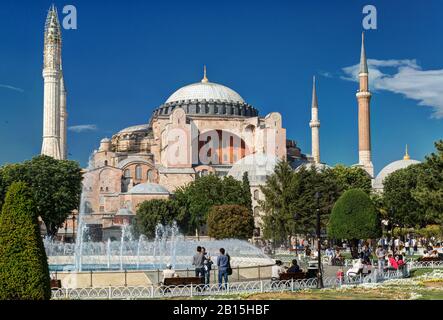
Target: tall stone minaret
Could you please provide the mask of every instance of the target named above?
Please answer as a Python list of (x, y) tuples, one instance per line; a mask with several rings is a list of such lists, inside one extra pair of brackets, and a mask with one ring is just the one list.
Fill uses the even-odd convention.
[(374, 170), (371, 155), (371, 143), (370, 120), (370, 106), (371, 94), (368, 87), (368, 70), (364, 42), (364, 32), (362, 34), (361, 57), (359, 75), (359, 90), (356, 95), (358, 102), (358, 119), (359, 141), (359, 165), (363, 167), (372, 178), (374, 177)]
[(316, 89), (315, 77), (314, 75), (313, 82), (312, 100), (311, 111), (311, 118), (310, 125), (311, 129), (312, 145), (311, 144), (312, 150), (312, 155), (316, 164), (320, 163), (320, 155), (319, 134), (320, 122), (318, 118), (318, 102), (317, 98)]
[(44, 111), (43, 134), (43, 140), (41, 154), (50, 156), (56, 159), (62, 159), (60, 147), (60, 92), (61, 70), (61, 49), (62, 45), (61, 36), (61, 30), (56, 9), (53, 4), (48, 13), (45, 26), (44, 45), (44, 65), (43, 69), (44, 87)]
[(66, 109), (66, 97), (67, 93), (65, 87), (64, 78), (62, 73), (60, 81), (60, 146), (61, 158), (63, 159), (67, 159), (67, 119), (68, 115)]

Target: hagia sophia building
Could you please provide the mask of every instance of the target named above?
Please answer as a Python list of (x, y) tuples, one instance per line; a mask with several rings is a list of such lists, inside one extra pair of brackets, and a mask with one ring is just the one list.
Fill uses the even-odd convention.
[[(167, 98), (163, 104), (154, 109), (148, 122), (122, 129), (110, 138), (103, 138), (91, 157), (84, 175), (83, 195), (86, 220), (93, 240), (98, 241), (120, 238), (121, 226), (132, 221), (140, 202), (153, 199), (166, 199), (172, 196), (177, 188), (185, 185), (200, 176), (215, 174), (222, 177), (229, 175), (240, 181), (247, 171), (250, 182), (256, 228), (253, 236), (260, 238), (263, 212), (259, 208), (258, 200), (264, 198), (259, 188), (273, 172), (275, 165), (281, 160), (287, 160), (295, 170), (302, 166), (323, 168), (328, 166), (320, 161), (319, 134), (320, 124), (315, 79), (313, 85), (311, 112), (312, 155), (303, 154), (295, 141), (287, 138), (281, 113), (275, 112), (262, 116), (256, 108), (248, 103), (233, 89), (209, 80), (205, 68), (202, 80), (180, 88)], [(61, 59), (62, 47), (61, 29), (56, 8), (52, 6), (47, 15), (44, 40), (44, 112), (42, 153), (57, 159), (66, 159), (67, 153), (66, 130), (67, 126), (66, 97)], [(404, 159), (390, 164), (375, 177), (372, 162), (370, 124), (370, 106), (371, 94), (368, 81), (368, 69), (364, 41), (362, 36), (359, 78), (359, 90), (356, 95), (358, 108), (359, 166), (363, 168), (373, 180), (374, 189), (382, 191), (384, 177), (396, 170), (417, 162), (406, 155)], [(74, 238), (76, 214), (73, 214), (59, 231), (59, 236), (66, 240)]]

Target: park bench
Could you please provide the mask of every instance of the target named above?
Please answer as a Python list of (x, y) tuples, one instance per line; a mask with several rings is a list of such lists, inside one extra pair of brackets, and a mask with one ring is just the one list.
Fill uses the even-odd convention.
[(279, 280), (281, 281), (288, 280), (294, 280), (305, 279), (306, 277), (306, 273), (301, 271), (299, 272), (284, 273), (280, 274)]
[(439, 254), (439, 257), (422, 257), (418, 258), (418, 260), (416, 261), (423, 262), (436, 262), (441, 261), (443, 260), (441, 256)]
[(61, 280), (55, 279), (51, 279), (50, 282), (50, 288), (53, 289), (57, 289), (61, 288)]
[(178, 286), (195, 285), (199, 285), (204, 284), (204, 278), (198, 277), (175, 277), (171, 278), (165, 278), (162, 284), (165, 286)]

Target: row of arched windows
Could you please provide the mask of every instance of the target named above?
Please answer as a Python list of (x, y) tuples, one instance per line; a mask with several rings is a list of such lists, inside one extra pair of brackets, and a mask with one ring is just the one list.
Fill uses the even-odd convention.
[[(142, 174), (142, 167), (141, 165), (137, 165), (135, 168), (135, 179), (137, 180), (141, 180), (143, 179)], [(154, 178), (154, 175), (152, 170), (150, 168), (147, 172), (147, 176), (148, 182), (153, 182)], [(124, 172), (124, 177), (127, 178), (132, 178), (130, 169), (126, 169)]]

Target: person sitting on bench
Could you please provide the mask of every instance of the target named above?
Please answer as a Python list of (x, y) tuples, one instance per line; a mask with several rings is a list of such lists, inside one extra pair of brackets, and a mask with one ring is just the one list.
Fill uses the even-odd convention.
[(163, 272), (163, 281), (164, 283), (164, 279), (168, 278), (172, 278), (177, 277), (177, 273), (176, 275), (175, 270), (172, 269), (172, 265), (167, 263), (165, 271), (164, 269)]
[(294, 259), (293, 258), (291, 267), (288, 268), (286, 272), (289, 273), (293, 273), (300, 272), (302, 271), (299, 266), (296, 259)]
[(355, 259), (352, 268), (348, 270), (346, 274), (348, 277), (352, 277), (362, 274), (364, 266), (363, 267), (362, 259), (358, 258), (360, 259)]

